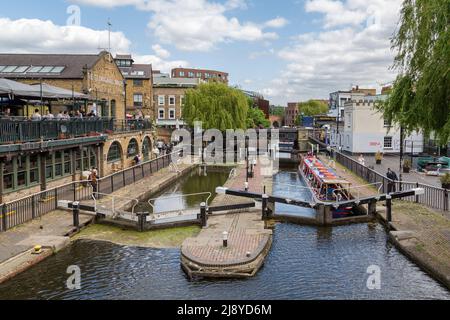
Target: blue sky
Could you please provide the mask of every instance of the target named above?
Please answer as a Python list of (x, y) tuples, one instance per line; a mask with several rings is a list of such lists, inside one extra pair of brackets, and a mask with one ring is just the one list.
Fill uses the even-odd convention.
[[(231, 85), (238, 85), (245, 89), (260, 91), (275, 104), (285, 104), (290, 101), (299, 101), (311, 98), (327, 98), (330, 91), (346, 89), (353, 85), (377, 87), (394, 79), (395, 75), (388, 70), (393, 54), (389, 48), (389, 37), (394, 32), (401, 0), (294, 0), (290, 1), (262, 0), (92, 0), (50, 0), (46, 1), (16, 0), (3, 3), (0, 15), (0, 29), (5, 30), (0, 37), (0, 52), (86, 52), (95, 53), (99, 47), (107, 47), (106, 21), (111, 18), (113, 35), (112, 48), (113, 53), (132, 53), (138, 62), (152, 63), (155, 69), (169, 70), (178, 65), (222, 70), (230, 73)], [(81, 26), (66, 27), (68, 17), (67, 8), (72, 5), (78, 6), (81, 14)]]

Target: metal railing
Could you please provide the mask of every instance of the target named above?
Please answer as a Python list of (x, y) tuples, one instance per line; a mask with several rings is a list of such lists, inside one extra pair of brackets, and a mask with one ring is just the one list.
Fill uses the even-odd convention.
[[(76, 201), (91, 200), (94, 193), (90, 181), (78, 181), (47, 190), (38, 193), (27, 197), (2, 204), (0, 212), (0, 231), (5, 231), (14, 227), (42, 216), (57, 209), (59, 200)], [(103, 197), (102, 193), (107, 195), (128, 185), (134, 183), (151, 175), (169, 166), (173, 154), (169, 154), (160, 157), (126, 169), (108, 176), (98, 179), (96, 192), (98, 200)]]
[(50, 140), (72, 138), (84, 136), (91, 134), (102, 134), (128, 132), (152, 129), (152, 123), (148, 120), (118, 120), (111, 118), (106, 118), (88, 117), (90, 118), (52, 119), (53, 120), (46, 119), (37, 121), (27, 120), (0, 119), (0, 144), (5, 143), (30, 142), (44, 140)]

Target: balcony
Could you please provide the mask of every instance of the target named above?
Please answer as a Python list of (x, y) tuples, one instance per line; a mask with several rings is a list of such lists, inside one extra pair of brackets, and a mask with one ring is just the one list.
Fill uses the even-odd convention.
[(89, 136), (94, 136), (102, 134), (120, 133), (147, 130), (151, 130), (152, 126), (151, 121), (146, 119), (142, 120), (118, 120), (110, 118), (93, 118), (53, 120), (45, 120), (35, 121), (20, 119), (0, 119), (0, 144), (20, 143), (64, 139), (70, 139)]

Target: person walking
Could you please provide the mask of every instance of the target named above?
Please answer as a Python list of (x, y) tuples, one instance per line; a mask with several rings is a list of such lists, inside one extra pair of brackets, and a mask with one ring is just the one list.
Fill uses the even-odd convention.
[(364, 154), (360, 154), (359, 159), (358, 157), (358, 162), (363, 166), (365, 166), (365, 159), (363, 155)]
[(97, 198), (98, 186), (98, 181), (97, 170), (94, 168), (93, 168), (89, 177), (89, 180), (91, 185), (93, 189), (93, 194), (95, 198)]
[(398, 181), (398, 177), (397, 177), (396, 173), (389, 168), (388, 167), (388, 171), (386, 175), (389, 180), (388, 183), (388, 194), (394, 192), (396, 192), (396, 181)]

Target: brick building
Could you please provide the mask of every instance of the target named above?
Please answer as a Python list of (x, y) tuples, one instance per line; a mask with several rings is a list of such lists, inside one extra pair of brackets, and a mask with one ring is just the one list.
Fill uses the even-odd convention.
[(131, 115), (141, 115), (147, 118), (155, 119), (154, 110), (152, 103), (153, 89), (152, 64), (135, 64), (131, 55), (116, 55), (115, 60), (124, 77), (126, 80), (126, 112)]
[(229, 74), (225, 72), (218, 71), (212, 70), (197, 69), (181, 68), (174, 68), (171, 73), (172, 78), (194, 78), (201, 79), (208, 82), (213, 81), (221, 82), (227, 84), (229, 83)]
[(294, 126), (296, 125), (296, 121), (299, 115), (299, 112), (298, 103), (288, 103), (285, 114), (285, 125), (288, 126)]
[[(98, 54), (0, 54), (0, 78), (5, 78), (28, 84), (34, 84), (42, 82), (58, 87), (77, 92), (81, 92), (89, 95), (90, 99), (85, 106), (71, 105), (71, 109), (86, 109), (87, 112), (94, 110), (98, 115), (106, 117), (113, 117), (119, 119), (125, 119), (125, 111), (124, 78), (111, 55), (107, 52), (103, 51)], [(25, 108), (19, 115), (27, 116)], [(56, 110), (51, 110), (54, 114)]]

